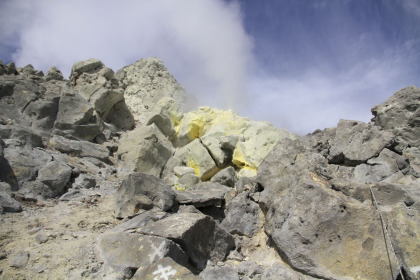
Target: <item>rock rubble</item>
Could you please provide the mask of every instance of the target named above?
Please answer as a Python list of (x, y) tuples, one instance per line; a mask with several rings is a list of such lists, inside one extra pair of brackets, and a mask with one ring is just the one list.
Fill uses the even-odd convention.
[(372, 109), (374, 117), (370, 123), (342, 119), (336, 126), (304, 136), (298, 136), (264, 122), (256, 122), (227, 111), (205, 107), (185, 112), (186, 93), (158, 58), (143, 59), (115, 72), (94, 58), (75, 63), (68, 81), (55, 66), (45, 74), (29, 65), (22, 68), (0, 63), (0, 214), (0, 279), (274, 279), (418, 279), (420, 272), (420, 184), (419, 110), (420, 89), (414, 86), (403, 89)]

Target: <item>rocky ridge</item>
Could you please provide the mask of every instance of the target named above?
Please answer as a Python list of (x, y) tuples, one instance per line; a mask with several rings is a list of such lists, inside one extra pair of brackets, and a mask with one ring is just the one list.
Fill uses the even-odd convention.
[(342, 120), (336, 126), (301, 137), (263, 122), (256, 122), (227, 111), (203, 107), (191, 112), (185, 112), (185, 92), (159, 59), (148, 57), (115, 72), (95, 58), (76, 63), (72, 68), (70, 79), (66, 80), (55, 66), (45, 74), (29, 65), (22, 68), (0, 63), (0, 208), (2, 226), (0, 230), (0, 279), (334, 279), (417, 279), (420, 275), (420, 154), (419, 150), (420, 88), (407, 87), (372, 109), (372, 123)]

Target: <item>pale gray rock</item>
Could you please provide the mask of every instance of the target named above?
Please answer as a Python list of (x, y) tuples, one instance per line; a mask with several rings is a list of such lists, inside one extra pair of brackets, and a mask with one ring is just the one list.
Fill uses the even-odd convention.
[(413, 148), (408, 148), (403, 151), (403, 157), (407, 158), (408, 159), (410, 163), (411, 173), (418, 178), (420, 177), (420, 149), (417, 147), (411, 147)]
[(174, 126), (171, 118), (167, 111), (164, 108), (158, 107), (151, 111), (150, 115), (146, 121), (146, 125), (155, 124), (161, 131), (164, 135), (170, 139), (173, 139), (175, 132)]
[(124, 94), (125, 100), (129, 108), (142, 124), (146, 124), (150, 112), (153, 111), (160, 99), (169, 97), (173, 99), (178, 106), (184, 102), (185, 96), (184, 90), (166, 68), (161, 60), (152, 56), (151, 58), (142, 59), (130, 65), (123, 68), (116, 73), (115, 77), (124, 89)]
[(47, 72), (44, 78), (46, 82), (47, 81), (53, 80), (60, 81), (65, 80), (61, 72), (57, 67), (53, 66), (47, 71)]
[[(156, 207), (164, 211), (166, 211), (176, 206), (175, 193), (164, 181), (154, 176), (140, 173), (131, 173), (125, 178), (115, 194), (115, 216), (118, 218), (130, 217), (136, 215), (144, 206), (147, 210), (152, 206)], [(151, 204), (145, 204), (146, 198), (150, 200)]]
[(25, 108), (24, 113), (30, 119), (32, 128), (39, 129), (44, 131), (48, 131), (52, 129), (57, 116), (60, 96), (53, 96), (46, 98), (36, 100), (32, 102)]
[(221, 139), (225, 134), (224, 130), (220, 129), (220, 130), (216, 127), (210, 131), (200, 138), (202, 143), (206, 148), (219, 168), (222, 168), (232, 160), (232, 153), (226, 152), (221, 148)]
[(221, 170), (217, 173), (211, 178), (211, 182), (218, 183), (232, 188), (235, 186), (237, 179), (235, 169), (231, 166), (228, 167)]
[(401, 152), (406, 146), (415, 147), (420, 146), (420, 89), (414, 85), (403, 89), (397, 92), (387, 100), (381, 104), (376, 106), (371, 110), (374, 117), (372, 120), (375, 124), (391, 132), (396, 135), (396, 140), (398, 143), (398, 148)]
[(51, 188), (47, 185), (38, 180), (34, 180), (36, 181), (27, 181), (23, 183), (19, 190), (19, 194), (28, 200), (44, 200), (50, 198), (54, 198), (58, 195), (57, 191)]
[(286, 265), (282, 263), (274, 263), (272, 266), (265, 270), (263, 274), (262, 275), (261, 280), (276, 280), (280, 279), (287, 280), (307, 280), (318, 279), (308, 276), (309, 275), (304, 275), (290, 268)]
[(95, 187), (96, 185), (96, 179), (89, 176), (85, 174), (80, 174), (75, 180), (73, 184), (73, 188), (78, 189), (90, 189)]
[[(266, 216), (265, 231), (272, 239), (275, 245), (290, 265), (301, 272), (318, 277), (335, 279), (362, 278), (384, 279), (389, 277), (389, 264), (384, 241), (381, 223), (375, 209), (369, 205), (363, 205), (340, 194), (328, 188), (323, 181), (315, 177), (305, 176), (295, 186), (291, 188), (272, 204)], [(395, 258), (391, 256), (393, 271), (397, 272), (397, 263)]]
[(21, 212), (22, 210), (22, 205), (21, 207), (20, 203), (10, 196), (10, 193), (7, 192), (0, 189), (0, 208), (4, 209), (3, 210), (3, 212)]
[(175, 192), (177, 201), (181, 204), (186, 204), (193, 205), (198, 208), (208, 206), (222, 206), (224, 202), (224, 197), (229, 188), (223, 185), (216, 183), (204, 182), (192, 186), (185, 190), (176, 190)]
[(55, 136), (50, 139), (50, 143), (51, 147), (52, 147), (58, 151), (74, 156), (81, 157), (89, 157), (101, 160), (101, 161), (108, 162), (109, 150), (104, 147), (100, 145), (85, 141), (80, 141), (72, 140), (59, 136)]
[(10, 262), (10, 266), (16, 268), (24, 268), (27, 264), (29, 260), (30, 256), (30, 254), (26, 251), (16, 253), (11, 259)]
[(177, 189), (187, 189), (192, 187), (200, 182), (200, 180), (195, 173), (187, 173), (183, 175), (177, 180), (175, 185)]
[(58, 195), (63, 193), (68, 183), (69, 183), (72, 172), (72, 168), (66, 164), (62, 162), (56, 161), (52, 161), (47, 164), (42, 168), (38, 171), (38, 175), (37, 179), (48, 186), (52, 191)]
[(124, 100), (119, 102), (115, 103), (115, 105), (109, 109), (108, 113), (102, 116), (103, 121), (114, 125), (117, 129), (118, 130), (129, 130), (133, 129), (135, 125), (134, 118), (127, 106)]
[(174, 260), (168, 257), (159, 260), (153, 263), (152, 265), (138, 269), (134, 275), (131, 279), (136, 280), (167, 280), (171, 279), (188, 280), (203, 280), (198, 276), (194, 275), (191, 270), (186, 267), (181, 265)]
[(107, 277), (111, 277), (113, 275), (117, 275), (126, 268), (135, 269), (151, 266), (155, 262), (167, 257), (172, 259), (179, 264), (184, 266), (187, 265), (188, 258), (179, 245), (170, 240), (160, 237), (143, 235), (136, 233), (104, 233), (98, 237), (98, 249), (103, 260), (107, 271)]
[(124, 134), (123, 135), (120, 140), (117, 155), (123, 162), (124, 166), (131, 171), (140, 172), (160, 177), (162, 170), (173, 153), (173, 147), (171, 143), (154, 124), (147, 126), (139, 126), (135, 129)]
[(218, 226), (211, 217), (200, 214), (190, 213), (178, 213), (169, 217), (148, 225), (139, 230), (144, 234), (161, 236), (172, 240), (180, 245), (182, 249), (186, 252), (190, 259), (198, 268), (202, 269), (206, 266), (207, 260), (219, 261), (224, 260), (230, 250), (234, 248), (235, 244), (232, 236)]
[(71, 76), (72, 80), (77, 80), (78, 77), (83, 73), (87, 73), (98, 70), (99, 69), (103, 67), (104, 65), (100, 60), (92, 58), (86, 60), (75, 63), (72, 67), (70, 78)]
[(213, 267), (207, 267), (198, 275), (204, 280), (211, 280), (215, 279), (220, 280), (238, 280), (240, 279), (237, 270), (236, 272), (233, 268), (227, 267), (220, 267), (217, 266)]
[(328, 158), (330, 163), (337, 164), (342, 164), (350, 166), (354, 166), (366, 162), (373, 157), (377, 157), (384, 148), (388, 148), (392, 146), (394, 142), (394, 135), (391, 133), (380, 129), (376, 126), (362, 122), (345, 120), (340, 120), (337, 126), (336, 134), (331, 143), (330, 153)]
[(223, 228), (228, 232), (232, 234), (244, 235), (248, 237), (251, 237), (257, 233), (262, 226), (263, 222), (264, 216), (258, 204), (250, 199), (248, 192), (244, 192), (233, 198), (231, 202), (227, 206), (225, 212), (226, 216), (220, 225)]

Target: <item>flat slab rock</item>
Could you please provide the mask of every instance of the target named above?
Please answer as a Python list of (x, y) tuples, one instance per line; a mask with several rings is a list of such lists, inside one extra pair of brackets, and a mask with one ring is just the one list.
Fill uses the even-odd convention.
[(219, 206), (223, 205), (225, 193), (232, 189), (218, 183), (203, 182), (203, 183), (196, 184), (184, 191), (180, 190), (175, 190), (176, 198), (180, 204), (188, 204), (193, 205), (196, 207), (215, 206)]
[(235, 246), (233, 237), (228, 233), (216, 225), (214, 220), (210, 217), (205, 215), (193, 213), (179, 213), (143, 227), (138, 231), (144, 234), (160, 236), (172, 240), (180, 245), (183, 250), (187, 253), (191, 260), (198, 268), (202, 269), (206, 266), (207, 260), (222, 261), (231, 249)]

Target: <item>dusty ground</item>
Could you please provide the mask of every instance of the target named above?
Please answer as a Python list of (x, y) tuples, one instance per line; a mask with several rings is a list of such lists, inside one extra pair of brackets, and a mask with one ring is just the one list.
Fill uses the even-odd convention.
[(101, 261), (97, 259), (95, 251), (96, 237), (101, 233), (121, 222), (113, 217), (113, 198), (111, 194), (101, 195), (92, 191), (89, 195), (78, 201), (64, 202), (53, 200), (41, 204), (29, 203), (24, 203), (24, 211), (20, 213), (9, 213), (0, 215), (0, 268), (2, 272), (0, 276), (1, 280), (12, 279), (102, 279), (102, 266)]

